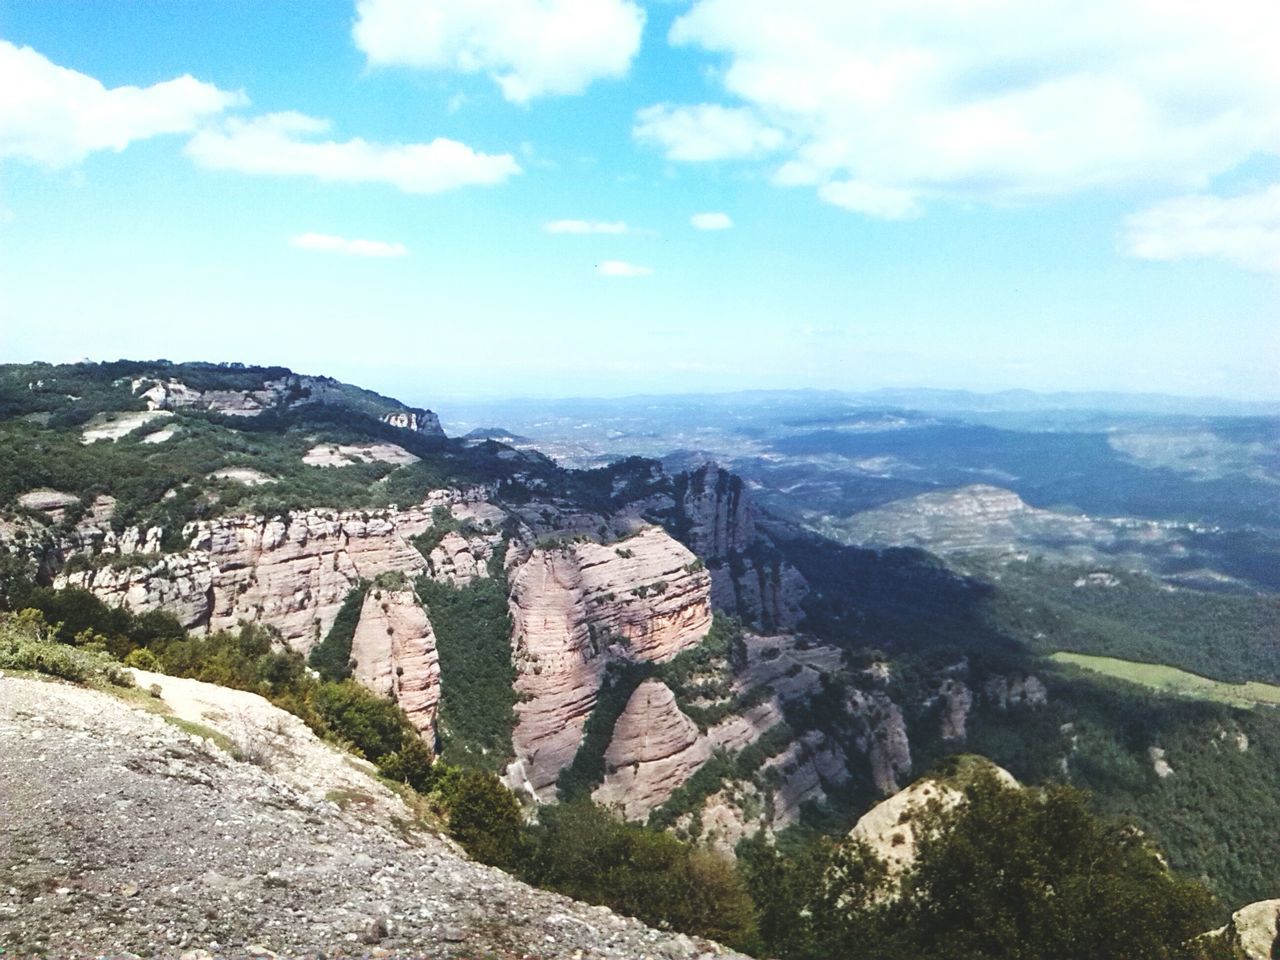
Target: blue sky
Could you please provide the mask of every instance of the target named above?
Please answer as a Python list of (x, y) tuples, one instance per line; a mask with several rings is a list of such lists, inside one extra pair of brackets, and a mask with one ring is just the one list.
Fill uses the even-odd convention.
[(140, 357), (270, 362), (338, 376), (429, 405), (451, 396), (590, 395), (813, 386), (856, 390), (890, 386), (1152, 391), (1280, 400), (1280, 57), (1280, 7), (1271, 0), (1073, 0), (893, 0), (705, 0), (640, 4), (629, 0), (377, 0), (275, 4), (255, 2), (111, 3), (0, 0), (0, 356), (5, 360)]

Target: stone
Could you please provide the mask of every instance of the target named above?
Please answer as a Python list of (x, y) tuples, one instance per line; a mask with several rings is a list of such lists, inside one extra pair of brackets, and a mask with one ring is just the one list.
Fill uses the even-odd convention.
[(369, 921), (364, 930), (362, 936), (362, 942), (369, 945), (377, 944), (386, 939), (389, 935), (388, 926), (385, 918), (378, 917)]
[(649, 527), (632, 537), (610, 545), (588, 542), (535, 550), (511, 575), (511, 612), (513, 623), (513, 661), (517, 670), (517, 721), (513, 739), (517, 759), (508, 772), (508, 782), (542, 800), (553, 800), (559, 771), (571, 763), (581, 741), (583, 726), (594, 705), (609, 659), (663, 662), (701, 641), (711, 625), (710, 580), (691, 552), (658, 527)]
[(641, 819), (664, 802), (711, 757), (712, 749), (709, 741), (699, 733), (697, 725), (680, 711), (672, 691), (660, 680), (646, 680), (637, 687), (617, 721), (604, 758), (606, 772), (601, 786), (594, 791), (593, 798), (598, 804), (618, 809), (626, 819)]
[(435, 636), (428, 616), (412, 589), (382, 589), (374, 587), (366, 594), (352, 642), (351, 655), (356, 664), (353, 674), (356, 679), (374, 692), (397, 701), (412, 724), (429, 744), (434, 744), (436, 735), (435, 722), (440, 696), (440, 668)]

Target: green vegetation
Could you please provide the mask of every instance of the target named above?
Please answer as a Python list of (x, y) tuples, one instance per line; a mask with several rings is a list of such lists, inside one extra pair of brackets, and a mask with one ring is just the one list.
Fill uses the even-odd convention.
[(1161, 664), (1142, 663), (1108, 657), (1061, 652), (1050, 656), (1052, 661), (1068, 664), (1140, 685), (1155, 691), (1243, 707), (1262, 705), (1280, 706), (1280, 686), (1252, 681), (1239, 684), (1224, 683)]
[(1218, 912), (1204, 888), (1167, 870), (1155, 848), (1136, 831), (1097, 819), (1087, 809), (1084, 795), (1069, 788), (1007, 789), (990, 774), (974, 779), (964, 790), (965, 802), (950, 809), (933, 808), (920, 822), (917, 858), (895, 889), (882, 863), (861, 841), (820, 842), (790, 861), (759, 840), (743, 842), (739, 852), (760, 912), (759, 927), (767, 952), (787, 960), (835, 960), (852, 956), (883, 960), (979, 960), (1189, 960), (1232, 955), (1229, 945), (1192, 941), (1213, 926)]
[(1181, 588), (1172, 590), (1148, 576), (1116, 572), (1112, 586), (1075, 585), (1090, 569), (1058, 567), (1035, 561), (999, 567), (999, 588), (993, 594), (989, 612), (1004, 633), (1024, 639), (1034, 649), (1047, 653), (1061, 650), (1149, 663), (1166, 664), (1230, 684), (1253, 680), (1280, 684), (1280, 645), (1268, 641), (1280, 636), (1280, 595), (1219, 593)]
[(426, 607), (436, 636), (441, 672), (441, 700), (438, 721), (442, 743), (442, 755), (447, 761), (490, 770), (502, 770), (511, 758), (511, 735), (514, 725), (515, 671), (511, 661), (510, 636), (512, 630), (507, 601), (508, 587), (504, 578), (478, 578), (461, 588), (422, 577), (417, 584), (418, 595)]
[(526, 864), (520, 874), (528, 881), (586, 902), (599, 903), (652, 924), (712, 938), (735, 946), (750, 946), (754, 940), (753, 904), (740, 877), (727, 859), (684, 843), (669, 835), (621, 822), (589, 802), (577, 801), (543, 809), (539, 826), (531, 830)]
[(55, 639), (56, 629), (49, 626), (39, 611), (28, 609), (16, 614), (0, 612), (0, 669), (32, 671), (79, 683), (98, 683), (124, 687), (132, 686), (132, 678), (99, 644), (91, 644), (85, 647), (75, 647)]
[(655, 668), (651, 663), (612, 662), (608, 666), (595, 706), (585, 723), (583, 737), (571, 765), (561, 771), (557, 780), (558, 797), (563, 801), (586, 798), (602, 781), (606, 772), (604, 755), (612, 738), (616, 723), (633, 693), (642, 682), (653, 675)]
[(309, 663), (324, 679), (336, 681), (349, 678), (351, 674), (351, 650), (355, 632), (358, 626), (361, 610), (370, 585), (363, 580), (347, 594), (324, 640), (312, 649), (309, 656)]
[[(1275, 857), (1274, 838), (1280, 835), (1280, 809), (1275, 802), (1275, 770), (1280, 768), (1280, 711), (1269, 709), (1240, 710), (1221, 703), (1168, 695), (1105, 676), (1068, 667), (1042, 674), (1049, 691), (1049, 704), (1040, 708), (980, 709), (970, 717), (967, 750), (989, 757), (1026, 783), (1048, 783), (1063, 779), (1063, 760), (1071, 782), (1092, 792), (1094, 808), (1103, 815), (1136, 823), (1163, 848), (1174, 867), (1201, 879), (1224, 901), (1240, 904), (1270, 897), (1280, 885), (1280, 861)], [(1159, 746), (1175, 773), (1163, 779), (1156, 775), (1148, 749)]]

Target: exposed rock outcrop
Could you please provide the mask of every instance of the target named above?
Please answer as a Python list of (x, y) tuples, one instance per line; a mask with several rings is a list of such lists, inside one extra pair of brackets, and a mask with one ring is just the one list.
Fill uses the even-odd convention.
[(967, 734), (967, 719), (972, 708), (974, 699), (972, 691), (962, 680), (950, 676), (943, 681), (939, 694), (942, 706), (940, 721), (940, 734), (943, 740), (949, 741), (964, 740)]
[(887, 795), (899, 791), (899, 778), (910, 774), (912, 763), (908, 733), (901, 708), (883, 692), (854, 690), (850, 694), (847, 706), (851, 715), (861, 717), (866, 725), (866, 732), (858, 741), (870, 761), (874, 783), (881, 792)]
[(1250, 904), (1233, 913), (1231, 924), (1239, 938), (1240, 945), (1247, 960), (1273, 960), (1280, 952), (1280, 899), (1271, 899)]
[(140, 612), (163, 610), (170, 612), (188, 629), (200, 628), (208, 625), (214, 602), (213, 586), (216, 570), (206, 555), (188, 553), (162, 555), (152, 561), (122, 568), (111, 566), (60, 574), (52, 582), (56, 588), (77, 587), (91, 591), (108, 605), (127, 608)]
[(381, 419), (384, 423), (422, 435), (442, 437), (445, 435), (437, 415), (429, 410), (415, 409), (385, 414)]
[(983, 684), (983, 692), (988, 701), (1001, 710), (1005, 710), (1012, 706), (1041, 706), (1048, 702), (1048, 692), (1043, 682), (1033, 674), (1018, 676), (996, 676), (989, 679)]
[(742, 478), (722, 469), (712, 461), (689, 475), (681, 506), (689, 524), (687, 543), (694, 552), (703, 557), (726, 557), (732, 553), (742, 553), (756, 541), (755, 510)]
[(430, 622), (412, 589), (386, 590), (374, 588), (367, 593), (352, 642), (351, 657), (355, 662), (354, 677), (373, 691), (397, 701), (413, 725), (430, 744), (435, 742), (435, 720), (440, 697), (440, 669), (435, 636)]
[[(295, 512), (282, 517), (245, 516), (190, 523), (182, 531), (189, 549), (125, 569), (107, 567), (60, 575), (54, 585), (85, 587), (110, 604), (125, 605), (140, 613), (155, 609), (172, 609), (187, 626), (215, 630), (234, 627), (241, 620), (272, 623), (295, 649), (305, 652), (327, 632), (344, 599), (358, 581), (396, 570), (412, 577), (427, 572), (439, 580), (464, 583), (477, 574), (500, 537), (497, 533), (461, 539), (451, 562), (431, 567), (409, 540), (433, 527), (433, 508), (482, 498), (483, 491), (441, 491), (433, 492), (421, 505), (405, 510), (350, 512), (312, 510)], [(83, 528), (63, 552), (148, 553), (159, 549), (161, 530), (127, 530), (118, 536), (97, 526)], [(462, 561), (462, 553), (471, 555), (476, 571)]]
[(839, 745), (819, 731), (812, 731), (790, 745), (781, 753), (769, 759), (762, 768), (766, 773), (777, 776), (777, 786), (773, 794), (773, 814), (769, 826), (776, 831), (800, 822), (801, 807), (810, 802), (824, 803), (827, 798), (826, 787), (847, 784), (850, 778), (847, 758)]
[(305, 464), (313, 466), (332, 467), (341, 467), (362, 463), (384, 462), (399, 465), (418, 462), (420, 458), (397, 445), (386, 443), (370, 443), (366, 444), (320, 444), (313, 447), (305, 453), (302, 459)]
[(583, 726), (594, 704), (608, 657), (662, 663), (703, 639), (711, 624), (709, 577), (686, 548), (655, 526), (623, 542), (609, 545), (587, 542), (536, 550), (512, 574), (513, 661), (517, 669), (517, 722), (513, 739), (517, 758), (509, 778), (542, 799), (552, 799), (558, 771), (571, 762), (581, 740)]
[(800, 602), (809, 589), (801, 573), (783, 559), (762, 534), (757, 523), (759, 516), (744, 480), (711, 462), (679, 479), (676, 490), (683, 492), (678, 507), (684, 542), (706, 562), (712, 573), (712, 602), (716, 608), (768, 630), (787, 630), (798, 624), (802, 616)]
[[(741, 957), (707, 941), (646, 927), (636, 920), (525, 885), (502, 871), (471, 861), (374, 775), (373, 767), (322, 742), (300, 721), (253, 694), (157, 674), (137, 673), (140, 687), (155, 685), (160, 698), (143, 700), (185, 722), (182, 727), (137, 703), (68, 684), (0, 676), (0, 822), (5, 826), (0, 851), (0, 947), (6, 956), (306, 957), (375, 956), (445, 960), (461, 957), (539, 957), (548, 960)], [(238, 760), (219, 744), (231, 745), (257, 762)], [(208, 738), (187, 731), (193, 723), (213, 731)]]
[(932, 778), (922, 779), (882, 801), (861, 817), (850, 832), (851, 837), (865, 842), (875, 854), (886, 862), (890, 886), (885, 895), (895, 896), (897, 882), (905, 871), (915, 862), (919, 819), (928, 810), (935, 807), (946, 811), (962, 803), (964, 779), (978, 771), (991, 771), (1004, 786), (1018, 788), (1018, 781), (1004, 769), (982, 758), (968, 758), (968, 767), (957, 780), (946, 778)]
[(680, 711), (672, 691), (659, 680), (647, 680), (637, 687), (617, 721), (605, 758), (606, 772), (602, 784), (592, 795), (602, 805), (618, 808), (626, 819), (640, 819), (664, 802), (711, 757), (711, 748), (706, 738), (700, 736), (697, 725)]

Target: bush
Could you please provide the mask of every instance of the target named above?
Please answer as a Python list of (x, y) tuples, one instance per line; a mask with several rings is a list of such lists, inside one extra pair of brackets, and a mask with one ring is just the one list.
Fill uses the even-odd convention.
[(150, 649), (140, 648), (130, 652), (123, 661), (126, 666), (150, 672), (160, 671), (160, 662), (156, 656)]
[(77, 683), (97, 681), (123, 687), (133, 686), (132, 677), (111, 657), (102, 652), (75, 648), (52, 639), (55, 630), (47, 624), (39, 611), (30, 609), (15, 614), (0, 614), (0, 668), (35, 671)]
[(407, 737), (398, 750), (384, 756), (378, 762), (379, 773), (388, 779), (406, 784), (419, 793), (426, 794), (436, 785), (438, 774), (433, 753), (418, 737)]
[(585, 799), (542, 809), (542, 824), (531, 832), (531, 845), (525, 879), (575, 898), (604, 905), (652, 924), (712, 938), (733, 945), (749, 945), (754, 939), (753, 906), (744, 883), (732, 864), (710, 851), (698, 850), (668, 834), (617, 821), (612, 815)]
[(329, 731), (348, 742), (365, 757), (375, 763), (400, 749), (408, 737), (416, 736), (399, 706), (392, 701), (376, 695), (353, 681), (348, 680), (337, 683), (321, 683), (315, 690), (311, 700), (313, 707)]
[(523, 819), (518, 800), (492, 772), (471, 769), (452, 773), (441, 787), (441, 795), (449, 811), (449, 831), (474, 859), (494, 866), (513, 867), (522, 859), (523, 837)]

